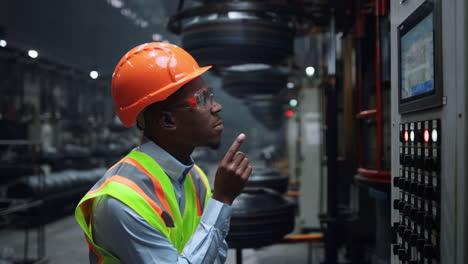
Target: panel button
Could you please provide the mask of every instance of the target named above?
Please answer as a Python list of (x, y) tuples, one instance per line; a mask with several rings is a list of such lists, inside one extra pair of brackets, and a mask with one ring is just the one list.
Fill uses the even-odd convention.
[(426, 258), (430, 259), (434, 256), (433, 251), (434, 249), (432, 244), (425, 244), (423, 247), (423, 256)]
[(394, 177), (393, 180), (393, 184), (395, 187), (399, 187), (399, 185), (400, 177)]
[(408, 255), (406, 249), (399, 249), (398, 251), (398, 255), (400, 260), (404, 260), (403, 261), (408, 259)]
[(393, 244), (393, 253), (394, 255), (398, 255), (399, 253), (400, 245), (399, 244), (395, 244), (394, 246)]
[(434, 222), (434, 218), (431, 214), (427, 214), (427, 212), (424, 217), (424, 226), (425, 228), (430, 230), (430, 229), (434, 228), (435, 220)]

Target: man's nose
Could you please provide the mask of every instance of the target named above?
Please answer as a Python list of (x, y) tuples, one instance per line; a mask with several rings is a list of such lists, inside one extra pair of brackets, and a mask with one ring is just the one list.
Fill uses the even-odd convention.
[(222, 106), (219, 102), (215, 101), (213, 101), (213, 104), (211, 108), (211, 112), (216, 113), (221, 111), (222, 110)]

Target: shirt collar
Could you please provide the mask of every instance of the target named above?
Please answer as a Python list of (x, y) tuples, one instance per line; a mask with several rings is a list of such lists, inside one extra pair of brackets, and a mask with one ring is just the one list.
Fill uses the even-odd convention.
[(158, 145), (152, 141), (148, 141), (137, 148), (137, 150), (142, 152), (150, 156), (154, 160), (158, 163), (158, 164), (163, 170), (171, 179), (180, 183), (184, 182), (187, 173), (192, 169), (194, 162), (191, 156), (189, 165), (185, 165), (179, 161)]

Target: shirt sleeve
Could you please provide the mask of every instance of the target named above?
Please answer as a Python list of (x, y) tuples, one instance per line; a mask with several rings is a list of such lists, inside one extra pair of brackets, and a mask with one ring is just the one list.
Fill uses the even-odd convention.
[(107, 197), (102, 199), (95, 209), (93, 217), (94, 232), (93, 234), (96, 243), (110, 252), (117, 257), (124, 263), (189, 263), (193, 264), (202, 263), (222, 263), (226, 260), (227, 254), (228, 246), (225, 240), (229, 227), (229, 222), (231, 214), (231, 206), (222, 203), (214, 199), (210, 199), (201, 218), (200, 223), (192, 236), (186, 244), (180, 256), (177, 250), (167, 238), (159, 231), (150, 226), (143, 218), (130, 208), (118, 200), (111, 197)]

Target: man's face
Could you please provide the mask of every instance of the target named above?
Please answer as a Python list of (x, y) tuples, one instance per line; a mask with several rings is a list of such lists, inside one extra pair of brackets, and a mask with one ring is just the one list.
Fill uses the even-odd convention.
[[(179, 140), (194, 147), (207, 146), (214, 149), (218, 148), (221, 142), (221, 136), (224, 126), (218, 114), (221, 111), (222, 107), (214, 98), (211, 105), (209, 95), (205, 90), (209, 88), (202, 78), (198, 77), (185, 85), (167, 101), (167, 109), (172, 113), (176, 127), (175, 132)], [(196, 100), (195, 95), (196, 93), (201, 101), (197, 104), (192, 104)], [(205, 100), (206, 104), (199, 104)]]

